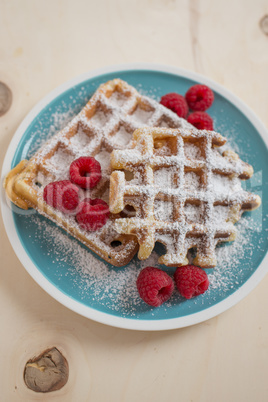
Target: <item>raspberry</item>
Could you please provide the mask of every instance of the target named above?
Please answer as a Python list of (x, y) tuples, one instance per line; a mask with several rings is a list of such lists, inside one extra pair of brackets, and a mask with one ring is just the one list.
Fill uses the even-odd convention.
[(65, 213), (75, 210), (79, 203), (79, 191), (78, 187), (73, 184), (68, 180), (61, 181), (57, 181), (49, 183), (44, 189), (43, 196), (44, 199), (47, 204)]
[(204, 111), (208, 109), (212, 104), (214, 100), (214, 95), (211, 89), (205, 85), (202, 85), (198, 84), (193, 86), (185, 93), (185, 98), (188, 104), (189, 108), (195, 111)]
[(80, 211), (84, 203), (88, 203), (92, 206), (99, 205), (104, 205), (106, 207), (106, 211), (105, 212), (107, 215), (108, 218), (110, 213), (109, 211), (109, 207), (107, 203), (104, 200), (96, 198), (94, 199), (89, 198), (85, 198), (80, 204), (79, 207)]
[(106, 224), (109, 216), (109, 208), (108, 204), (104, 201), (99, 199), (93, 199), (86, 198), (79, 206), (79, 211), (76, 216), (77, 221), (81, 227), (83, 229), (87, 231), (95, 231), (99, 229)]
[(176, 113), (179, 117), (186, 118), (186, 117), (188, 113), (188, 106), (183, 96), (176, 93), (169, 93), (161, 97), (160, 103), (164, 106)]
[(169, 299), (174, 289), (174, 284), (172, 278), (165, 272), (157, 268), (151, 267), (145, 267), (140, 273), (138, 277), (136, 282), (138, 291), (141, 298), (148, 304), (152, 306), (157, 307)]
[(205, 112), (192, 112), (188, 117), (187, 121), (195, 127), (200, 130), (206, 129), (207, 130), (213, 130), (213, 119)]
[(86, 189), (95, 187), (101, 179), (101, 167), (99, 163), (95, 158), (91, 157), (80, 157), (72, 162), (70, 166), (70, 177), (71, 181), (81, 187)]
[(192, 265), (188, 265), (177, 268), (174, 275), (175, 282), (178, 289), (181, 295), (187, 299), (197, 296), (203, 293), (208, 289), (209, 285), (209, 281), (206, 272), (200, 268)]

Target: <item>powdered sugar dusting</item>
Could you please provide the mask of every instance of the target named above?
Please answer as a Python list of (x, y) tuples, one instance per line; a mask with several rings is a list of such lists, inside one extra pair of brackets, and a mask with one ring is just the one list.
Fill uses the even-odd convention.
[(114, 92), (113, 92), (109, 99), (109, 102), (114, 105), (119, 106), (123, 106), (127, 100), (127, 96), (123, 95), (125, 94), (117, 91), (116, 91)]
[(125, 126), (120, 126), (119, 130), (118, 130), (112, 138), (113, 140), (116, 144), (126, 146), (130, 141), (132, 137), (132, 133), (127, 131), (124, 127)]
[(73, 148), (77, 149), (77, 148), (82, 150), (88, 145), (89, 141), (89, 137), (83, 130), (79, 129), (76, 135), (74, 136), (70, 139), (70, 143)]
[(106, 124), (109, 120), (109, 113), (105, 113), (104, 111), (100, 110), (98, 110), (93, 116), (91, 119), (91, 123), (92, 123), (98, 127), (102, 127), (106, 125)]
[(201, 207), (202, 206), (198, 206), (191, 204), (186, 204), (184, 209), (186, 220), (189, 223), (196, 223), (200, 224), (203, 222), (202, 217), (204, 212)]
[(45, 166), (50, 173), (55, 175), (55, 179), (58, 180), (68, 179), (69, 177), (69, 167), (73, 160), (73, 155), (65, 151), (67, 150), (60, 148), (59, 148), (50, 159), (46, 162)]
[(150, 117), (153, 115), (153, 111), (147, 111), (143, 109), (138, 106), (132, 115), (132, 116), (138, 123), (143, 124), (144, 124), (149, 121)]
[(186, 158), (191, 159), (203, 159), (204, 161), (204, 158), (201, 153), (200, 150), (200, 148), (194, 144), (186, 142), (185, 141), (184, 148), (184, 153), (186, 157)]
[(188, 191), (193, 191), (200, 190), (200, 179), (199, 175), (194, 173), (195, 172), (186, 172), (184, 177), (185, 183), (185, 187), (187, 190)]
[(102, 172), (109, 172), (110, 166), (110, 153), (104, 150), (100, 151), (95, 157), (96, 160), (100, 163)]
[(154, 208), (155, 218), (159, 220), (172, 221), (173, 221), (173, 203), (171, 202), (166, 202), (159, 200), (155, 200), (154, 204)]
[[(58, 280), (65, 276), (73, 275), (74, 286), (79, 287), (79, 292), (82, 300), (86, 300), (89, 296), (92, 300), (93, 304), (104, 305), (110, 310), (118, 311), (122, 310), (124, 314), (133, 314), (141, 302), (135, 285), (137, 275), (142, 266), (138, 267), (135, 263), (129, 264), (126, 269), (117, 268), (113, 268), (101, 260), (96, 257), (72, 238), (53, 225), (43, 220), (37, 214), (31, 218), (35, 225), (35, 233), (33, 239), (42, 249), (42, 243), (45, 242), (47, 248), (45, 253), (52, 256), (52, 263), (58, 271)], [(79, 272), (79, 277), (74, 273)]]
[[(182, 127), (190, 125), (175, 114), (151, 99), (143, 97), (133, 88), (119, 79), (116, 79), (101, 86), (94, 94), (87, 105), (60, 131), (55, 134), (55, 124), (51, 125), (49, 134), (47, 129), (52, 119), (46, 111), (48, 119), (44, 121), (48, 140), (33, 157), (31, 163), (39, 168), (44, 167), (43, 173), (47, 172), (50, 180), (68, 179), (69, 167), (72, 161), (82, 156), (92, 155), (101, 163), (102, 173), (102, 178), (99, 184), (92, 192), (92, 198), (102, 198), (104, 190), (109, 189), (110, 169), (110, 154), (114, 149), (123, 148), (129, 140), (129, 131), (133, 132), (138, 127), (148, 125), (157, 125), (162, 118), (169, 118), (171, 126)], [(90, 248), (95, 250), (97, 254), (108, 261), (120, 266), (131, 260), (136, 246), (135, 242), (128, 238), (121, 244), (120, 250), (113, 247), (110, 243), (117, 238), (118, 234), (112, 227), (112, 219), (106, 225), (93, 235), (82, 230), (71, 215), (60, 216), (60, 225), (65, 227), (68, 232), (79, 238), (84, 237), (86, 244), (89, 240)], [(37, 194), (37, 203), (36, 208), (42, 214), (54, 221), (58, 211), (47, 208), (45, 214), (42, 199), (43, 185), (47, 180), (36, 182), (36, 177), (32, 177), (32, 185)], [(63, 101), (63, 109), (69, 114), (69, 110)], [(106, 234), (109, 230), (109, 242)], [(40, 138), (45, 138), (43, 132)], [(126, 138), (123, 137), (126, 132)], [(126, 128), (125, 132), (122, 127)]]
[[(139, 261), (135, 258), (125, 268), (115, 268), (99, 259), (73, 239), (63, 232), (57, 227), (42, 218), (35, 213), (30, 217), (35, 226), (35, 232), (32, 236), (32, 241), (42, 250), (44, 244), (46, 246), (44, 252), (47, 256), (51, 256), (51, 262), (57, 272), (59, 284), (64, 277), (70, 277), (82, 301), (86, 303), (90, 299), (90, 305), (97, 308), (104, 308), (112, 313), (119, 312), (124, 316), (135, 317), (139, 316), (140, 311), (144, 308), (144, 304), (140, 298), (136, 286), (136, 280), (139, 273), (145, 266), (155, 266), (165, 270), (172, 275), (175, 269), (161, 266), (157, 262), (159, 255), (155, 250), (146, 261)], [(197, 299), (209, 300), (209, 304), (213, 304), (219, 293), (223, 296), (236, 288), (243, 278), (243, 267), (240, 262), (253, 251), (251, 240), (254, 233), (259, 230), (256, 223), (250, 218), (242, 218), (237, 225), (238, 235), (236, 241), (228, 245), (216, 249), (218, 264), (216, 268), (207, 270), (210, 286), (207, 292)], [(169, 308), (184, 301), (175, 291), (169, 302), (162, 306), (168, 314)]]
[[(135, 257), (125, 268), (114, 268), (98, 258), (58, 228), (35, 213), (29, 217), (27, 224), (33, 224), (34, 230), (32, 240), (41, 251), (40, 255), (50, 256), (52, 265), (56, 270), (59, 283), (66, 276), (71, 278), (81, 300), (98, 309), (103, 307), (111, 313), (118, 312), (124, 316), (137, 317), (144, 308), (144, 304), (138, 294), (136, 287), (136, 279), (141, 269), (149, 265), (161, 267), (172, 274), (174, 269), (161, 266), (157, 263), (160, 254), (154, 251), (146, 261), (138, 261)], [(224, 297), (237, 288), (244, 280), (244, 273), (241, 261), (252, 254), (254, 246), (252, 240), (255, 233), (261, 230), (260, 225), (248, 216), (242, 218), (236, 225), (238, 232), (237, 239), (232, 243), (216, 248), (216, 252), (218, 264), (216, 268), (207, 270), (210, 282), (209, 290), (193, 302), (208, 300), (208, 304), (213, 304), (219, 293)], [(71, 106), (65, 113), (56, 112), (50, 116), (54, 121), (49, 130), (42, 132), (42, 125), (40, 130), (39, 140), (29, 144), (27, 157), (32, 156), (44, 141), (50, 138), (67, 124), (76, 113)], [(194, 205), (188, 204), (185, 208), (186, 219), (190, 222), (202, 222), (201, 210)], [(202, 156), (198, 148), (193, 144), (186, 143), (184, 149), (186, 157), (202, 160)], [(129, 133), (122, 128), (112, 137), (112, 141), (124, 146), (129, 143)], [(50, 162), (60, 163), (62, 170), (58, 170), (60, 179), (65, 168), (66, 154), (59, 149)], [(81, 131), (72, 139), (74, 148), (81, 146), (82, 149), (88, 144), (88, 136)], [(185, 301), (175, 291), (170, 301), (161, 307), (168, 315), (170, 307)], [(138, 108), (134, 117), (138, 124), (142, 124), (150, 119), (151, 113)], [(226, 177), (218, 182), (216, 173), (213, 177), (213, 185), (215, 192), (220, 192), (223, 186), (227, 188), (231, 181)], [(199, 182), (197, 175), (192, 172), (187, 172), (185, 177), (192, 189), (196, 189)], [(170, 180), (170, 172), (158, 171), (154, 175), (159, 184), (163, 186), (166, 180)], [(117, 91), (108, 101), (113, 105), (123, 105), (125, 101)], [(142, 86), (138, 86), (139, 91), (154, 99), (158, 98), (159, 89), (143, 90)], [(106, 118), (101, 111), (95, 117), (95, 125), (101, 127), (106, 124)], [(223, 216), (225, 208), (219, 205), (214, 208), (215, 218)], [(165, 209), (164, 215), (167, 220), (172, 216), (172, 202), (170, 208)], [(101, 164), (106, 166), (107, 155), (101, 152), (99, 156)], [(160, 200), (156, 200), (156, 209), (160, 214), (164, 204)], [(239, 148), (232, 140), (232, 147), (239, 152)], [(242, 189), (232, 187), (227, 190), (233, 192)], [(86, 96), (82, 87), (81, 98)], [(167, 126), (163, 120), (159, 126)], [(261, 241), (257, 247), (262, 248)], [(147, 310), (155, 311), (147, 306)], [(252, 273), (255, 267), (251, 266)], [(232, 181), (232, 186), (237, 185)], [(51, 172), (55, 171), (52, 166)], [(39, 177), (41, 183), (43, 178)]]
[[(240, 284), (245, 266), (240, 265), (240, 261), (244, 260), (246, 256), (251, 257), (254, 247), (252, 243), (253, 234), (261, 231), (261, 228), (255, 220), (249, 217), (242, 217), (236, 226), (237, 230), (237, 237), (235, 241), (229, 245), (224, 245), (216, 249), (217, 258), (219, 263), (213, 270), (207, 270), (210, 283), (210, 292), (215, 289), (216, 289), (223, 293), (235, 288)], [(261, 241), (257, 247), (261, 250), (263, 246)], [(252, 271), (255, 268), (251, 266)]]
[(73, 107), (69, 106), (65, 112), (61, 112), (57, 110), (53, 113), (51, 113), (51, 109), (48, 110), (49, 114), (48, 118), (51, 123), (48, 128), (44, 128), (42, 121), (39, 121), (36, 123), (38, 127), (35, 131), (33, 136), (29, 141), (29, 148), (27, 148), (27, 156), (22, 156), (28, 158), (32, 157), (39, 148), (43, 145), (45, 141), (47, 141), (51, 138), (60, 130), (64, 128), (72, 119), (76, 115), (77, 111)]
[[(219, 134), (211, 131), (180, 129), (174, 130), (145, 127), (135, 131), (132, 149), (114, 150), (112, 157), (112, 165), (114, 169), (129, 169), (133, 171), (140, 168), (143, 172), (141, 184), (137, 185), (125, 180), (124, 185), (117, 186), (117, 198), (126, 200), (131, 199), (138, 203), (136, 216), (131, 218), (121, 217), (115, 221), (116, 230), (123, 235), (131, 233), (129, 225), (134, 225), (138, 233), (142, 233), (142, 237), (137, 236), (141, 247), (145, 242), (158, 241), (163, 241), (163, 233), (169, 239), (165, 242), (166, 252), (161, 261), (169, 266), (185, 264), (188, 248), (197, 247), (195, 263), (207, 267), (216, 265), (216, 256), (214, 250), (217, 244), (223, 241), (229, 241), (235, 237), (236, 230), (233, 224), (239, 219), (244, 209), (250, 209), (250, 200), (258, 206), (258, 197), (243, 191), (240, 183), (242, 174), (248, 179), (251, 175), (250, 167), (241, 161), (237, 155), (231, 151), (222, 154), (215, 148), (215, 144), (220, 145), (225, 144), (225, 139)], [(184, 206), (186, 202), (204, 210), (199, 215), (203, 215), (202, 224), (198, 225), (192, 220), (184, 220)], [(173, 203), (175, 212), (172, 219), (167, 219), (166, 214), (162, 218), (158, 208), (153, 208), (155, 200), (160, 198), (165, 202), (167, 212), (169, 203)], [(124, 207), (123, 203), (119, 205), (114, 202), (115, 209), (110, 211), (120, 212)], [(159, 149), (167, 148), (170, 152), (166, 155), (159, 154)], [(185, 159), (185, 147), (188, 143), (188, 157)], [(117, 173), (112, 173), (112, 177), (116, 177)], [(215, 187), (212, 179), (215, 175)], [(149, 256), (145, 252), (144, 259)], [(116, 179), (111, 184), (115, 185)]]
[(161, 169), (157, 169), (154, 173), (154, 183), (156, 186), (165, 187), (167, 186), (172, 187), (172, 180), (174, 169), (170, 168), (159, 168)]

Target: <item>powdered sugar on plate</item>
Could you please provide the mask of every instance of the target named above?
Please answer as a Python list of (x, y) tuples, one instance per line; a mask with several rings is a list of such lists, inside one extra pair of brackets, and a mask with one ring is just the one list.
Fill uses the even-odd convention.
[[(86, 301), (89, 295), (94, 305), (103, 305), (110, 310), (117, 311), (121, 311), (125, 314), (134, 314), (141, 302), (135, 285), (137, 274), (144, 264), (138, 266), (134, 262), (123, 268), (116, 268), (111, 266), (95, 256), (91, 252), (50, 222), (45, 220), (36, 213), (30, 218), (35, 225), (35, 233), (32, 234), (32, 239), (42, 251), (42, 243), (45, 242), (46, 246), (44, 253), (51, 256), (51, 262), (57, 271), (58, 281), (60, 282), (64, 276), (73, 276), (73, 285), (78, 288), (81, 299)], [(157, 260), (157, 256), (152, 256), (150, 261)]]
[[(32, 239), (42, 254), (43, 244), (45, 244), (44, 254), (50, 255), (52, 268), (56, 270), (59, 284), (66, 276), (72, 277), (73, 285), (81, 298), (86, 304), (89, 297), (92, 307), (104, 306), (110, 313), (120, 312), (123, 316), (138, 317), (144, 304), (140, 298), (136, 286), (136, 280), (141, 269), (147, 266), (155, 266), (165, 270), (172, 276), (176, 268), (169, 268), (159, 265), (157, 261), (160, 255), (155, 250), (146, 261), (140, 261), (135, 258), (125, 267), (116, 269), (95, 256), (91, 252), (50, 222), (35, 213), (30, 218), (36, 230), (32, 234)], [(194, 304), (198, 299), (203, 303), (205, 299), (208, 305), (213, 304), (217, 294), (225, 295), (230, 293), (239, 283), (243, 282), (243, 267), (240, 263), (246, 255), (250, 255), (252, 247), (251, 240), (254, 233), (260, 229), (251, 217), (242, 217), (237, 226), (238, 232), (237, 239), (232, 243), (218, 247), (216, 251), (218, 264), (214, 269), (207, 269), (210, 286), (207, 292), (195, 299)], [(161, 307), (168, 313), (169, 308), (186, 301), (175, 291), (168, 303)]]

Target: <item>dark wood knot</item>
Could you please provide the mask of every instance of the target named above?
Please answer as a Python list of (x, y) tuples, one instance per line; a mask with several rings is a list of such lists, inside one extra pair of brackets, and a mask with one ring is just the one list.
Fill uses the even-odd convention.
[(268, 15), (265, 15), (260, 21), (260, 27), (263, 33), (268, 36)]
[(12, 101), (12, 93), (10, 89), (7, 85), (2, 82), (0, 82), (0, 117), (3, 115), (10, 109)]
[(69, 374), (69, 370), (68, 363), (66, 359), (56, 347), (54, 347), (44, 351), (38, 356), (31, 359), (26, 363), (24, 371), (24, 380), (27, 387), (36, 392), (40, 392), (44, 393), (59, 390), (67, 383)]

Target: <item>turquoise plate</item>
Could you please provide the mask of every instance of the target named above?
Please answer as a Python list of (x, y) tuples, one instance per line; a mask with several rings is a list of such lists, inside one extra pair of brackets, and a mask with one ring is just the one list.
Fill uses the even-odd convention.
[[(75, 240), (35, 211), (22, 211), (10, 205), (2, 191), (2, 206), (3, 218), (10, 241), (16, 253), (24, 266), (37, 283), (53, 297), (69, 308), (84, 316), (106, 324), (124, 328), (143, 330), (159, 330), (183, 327), (206, 320), (226, 310), (247, 295), (263, 277), (267, 271), (267, 257), (265, 258), (267, 247), (267, 209), (268, 197), (267, 180), (268, 172), (267, 133), (264, 127), (252, 111), (237, 98), (218, 84), (197, 74), (171, 67), (143, 64), (110, 67), (83, 75), (59, 87), (39, 103), (28, 115), (15, 134), (6, 155), (2, 173), (2, 177), (22, 159), (31, 157), (42, 142), (57, 131), (81, 109), (100, 84), (114, 78), (120, 78), (137, 88), (141, 92), (157, 100), (163, 95), (169, 92), (185, 93), (189, 87), (196, 83), (202, 83), (212, 87), (216, 99), (208, 112), (213, 117), (215, 130), (227, 137), (230, 147), (239, 153), (241, 159), (253, 165), (255, 173), (251, 179), (243, 184), (246, 189), (260, 195), (263, 201), (260, 209), (246, 213), (237, 225), (239, 235), (235, 242), (217, 247), (218, 263), (216, 268), (206, 270), (210, 280), (210, 287), (206, 293), (190, 300), (183, 299), (175, 290), (169, 301), (158, 308), (151, 308), (139, 298), (135, 284), (136, 277), (141, 268), (147, 265), (156, 265), (157, 255), (160, 251), (157, 247), (148, 261), (144, 262), (135, 259), (126, 267), (116, 268), (104, 262)], [(175, 268), (163, 268), (172, 275)]]

